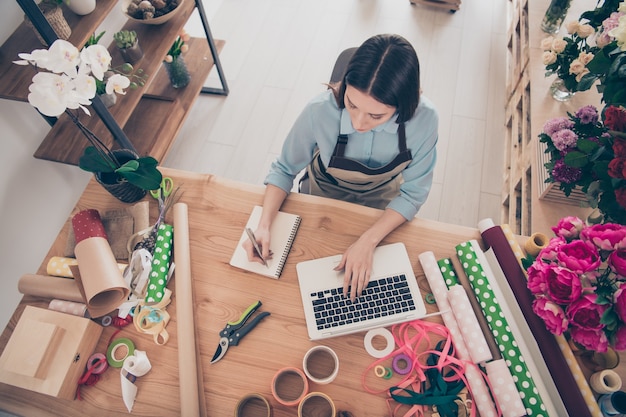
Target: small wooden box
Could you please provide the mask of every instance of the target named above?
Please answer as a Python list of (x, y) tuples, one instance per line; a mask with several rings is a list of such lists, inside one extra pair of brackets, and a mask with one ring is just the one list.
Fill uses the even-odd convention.
[(31, 306), (26, 306), (0, 358), (0, 382), (60, 398), (74, 400), (79, 378), (85, 371), (88, 358), (93, 352), (103, 330), (100, 325), (88, 319), (59, 312)]

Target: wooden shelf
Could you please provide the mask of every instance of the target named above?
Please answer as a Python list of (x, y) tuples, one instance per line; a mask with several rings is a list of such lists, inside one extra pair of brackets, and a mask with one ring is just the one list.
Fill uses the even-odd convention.
[(459, 10), (461, 2), (461, 0), (409, 0), (413, 4), (421, 4), (442, 9), (446, 9), (452, 12)]
[[(191, 106), (202, 90), (209, 73), (215, 64), (208, 39), (196, 38), (188, 41), (189, 51), (183, 55), (191, 75), (191, 83), (184, 88), (178, 90), (171, 87), (166, 71), (162, 63), (170, 47), (196, 8), (195, 0), (188, 0), (178, 5), (180, 9), (174, 17), (162, 25), (150, 25), (128, 20), (122, 29), (135, 31), (144, 54), (142, 59), (133, 66), (148, 75), (146, 85), (135, 90), (128, 89), (125, 95), (118, 95), (116, 104), (108, 109), (115, 122), (124, 132), (139, 154), (153, 156), (159, 161), (164, 160), (184, 121)], [(0, 98), (27, 101), (28, 87), (35, 72), (11, 63), (17, 58), (17, 52), (29, 52), (37, 48), (43, 48), (30, 27), (23, 23), (0, 49)], [(35, 158), (76, 165), (85, 148), (90, 144), (66, 114), (59, 117), (34, 154)], [(77, 48), (82, 46), (110, 12), (122, 12), (117, 0), (99, 0), (95, 11), (83, 17), (75, 15), (69, 10), (64, 10), (66, 17), (74, 29), (70, 40)], [(91, 116), (78, 111), (81, 122), (101, 140), (113, 149), (120, 147), (100, 117), (90, 108)], [(113, 41), (108, 47), (114, 68), (123, 63), (122, 56)], [(214, 43), (217, 55), (222, 49), (225, 42), (217, 39)]]

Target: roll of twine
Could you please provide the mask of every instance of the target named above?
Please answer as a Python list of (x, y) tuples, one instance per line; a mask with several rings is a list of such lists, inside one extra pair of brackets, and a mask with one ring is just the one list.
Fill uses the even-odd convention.
[(307, 377), (303, 371), (294, 367), (287, 367), (278, 371), (273, 378), (271, 386), (271, 392), (275, 399), (281, 404), (287, 406), (296, 406), (308, 392), (309, 387)]
[(265, 397), (258, 393), (252, 393), (243, 397), (238, 403), (235, 410), (235, 417), (247, 417), (264, 415), (267, 417), (271, 417), (272, 411), (270, 404)]
[(548, 244), (550, 239), (545, 234), (541, 233), (533, 233), (530, 237), (525, 243), (524, 248), (527, 254), (536, 257), (543, 248)]

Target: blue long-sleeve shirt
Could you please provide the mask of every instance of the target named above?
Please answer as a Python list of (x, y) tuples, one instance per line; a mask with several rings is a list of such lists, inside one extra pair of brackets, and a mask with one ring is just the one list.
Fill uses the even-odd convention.
[[(318, 147), (323, 164), (327, 167), (336, 144), (340, 126), (341, 133), (349, 135), (344, 157), (356, 160), (372, 168), (377, 168), (388, 164), (398, 153), (398, 125), (395, 121), (395, 117), (367, 132), (359, 133), (353, 128), (349, 114), (345, 108), (340, 111), (331, 90), (327, 90), (310, 101), (298, 117), (287, 136), (283, 145), (281, 154), (272, 166), (264, 182), (278, 187), (289, 193), (296, 175), (311, 162), (315, 148)], [(387, 207), (396, 211), (408, 220), (412, 219), (426, 200), (432, 184), (433, 172), (436, 160), (436, 145), (438, 137), (438, 114), (432, 102), (422, 95), (419, 105), (413, 117), (405, 123), (406, 141), (413, 158), (410, 164), (402, 171), (403, 183), (400, 188), (399, 196), (391, 200)]]

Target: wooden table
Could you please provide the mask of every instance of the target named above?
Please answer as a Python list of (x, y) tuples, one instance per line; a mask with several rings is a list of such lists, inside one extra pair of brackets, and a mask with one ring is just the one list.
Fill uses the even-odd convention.
[[(295, 266), (300, 261), (341, 253), (380, 215), (380, 211), (339, 201), (291, 193), (281, 210), (301, 215), (303, 220), (281, 278), (276, 280), (235, 269), (228, 264), (253, 205), (262, 203), (264, 187), (243, 184), (208, 175), (162, 169), (184, 191), (180, 201), (188, 205), (197, 348), (200, 354), (201, 382), (204, 392), (204, 414), (211, 416), (233, 416), (236, 403), (248, 393), (260, 393), (272, 403), (274, 417), (295, 416), (295, 409), (280, 405), (271, 395), (270, 385), (275, 372), (286, 366), (302, 367), (302, 359), (308, 349), (317, 344), (325, 344), (335, 350), (340, 360), (339, 375), (330, 385), (310, 384), (310, 391), (323, 391), (333, 399), (338, 409), (351, 411), (358, 417), (389, 415), (384, 396), (364, 394), (361, 382), (362, 373), (375, 360), (364, 350), (362, 333), (315, 342), (308, 340), (298, 285)], [(164, 346), (155, 345), (151, 336), (140, 334), (132, 327), (126, 327), (115, 337), (129, 337), (138, 349), (146, 351), (153, 366), (151, 371), (137, 380), (138, 394), (132, 413), (137, 416), (171, 416), (180, 414), (177, 349), (176, 295), (167, 310), (173, 317), (167, 327), (171, 340)], [(97, 384), (81, 389), (83, 400), (62, 400), (0, 383), (0, 409), (21, 415), (54, 416), (100, 416), (129, 415), (121, 399), (119, 371), (110, 367)], [(395, 230), (383, 243), (402, 242), (406, 244), (423, 296), (430, 291), (417, 256), (424, 251), (433, 251), (438, 258), (454, 256), (454, 245), (472, 239), (481, 240), (477, 229), (417, 219)], [(257, 300), (263, 301), (260, 311), (272, 312), (239, 345), (230, 349), (222, 360), (214, 364), (209, 364), (218, 342), (218, 333), (228, 321), (236, 320), (247, 306)], [(74, 212), (95, 207), (101, 212), (124, 206), (92, 180), (76, 205)], [(0, 350), (4, 348), (26, 304), (47, 307), (48, 300), (25, 296), (0, 338)], [(70, 225), (68, 221), (62, 229), (37, 273), (44, 274), (48, 257), (63, 254)], [(104, 353), (114, 328), (106, 327), (95, 351)], [(151, 200), (151, 216), (156, 218), (156, 202)], [(427, 304), (428, 312), (436, 311), (435, 305)], [(174, 222), (170, 211), (167, 222)]]

